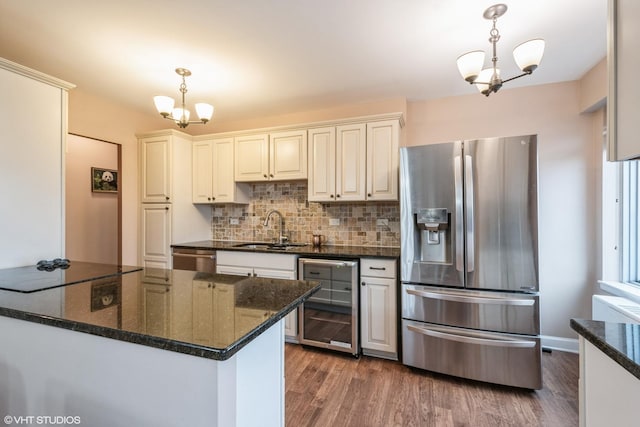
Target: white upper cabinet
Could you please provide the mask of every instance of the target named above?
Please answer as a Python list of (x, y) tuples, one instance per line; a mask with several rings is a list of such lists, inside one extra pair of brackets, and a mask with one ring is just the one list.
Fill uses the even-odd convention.
[(634, 159), (640, 158), (640, 142), (638, 141), (640, 109), (640, 82), (636, 74), (640, 66), (640, 38), (638, 34), (637, 27), (640, 20), (640, 3), (636, 0), (609, 0), (609, 27), (608, 66), (609, 90), (607, 102), (608, 140), (608, 160), (615, 161)]
[(334, 127), (328, 127), (309, 130), (309, 169), (308, 200), (321, 202), (332, 201), (356, 201), (365, 200), (366, 160), (366, 124), (351, 124)]
[(270, 133), (269, 166), (270, 170), (269, 179), (274, 180), (288, 180), (307, 179), (307, 130), (298, 130), (296, 131)]
[(192, 163), (193, 171), (193, 203), (248, 203), (248, 188), (246, 184), (236, 184), (234, 177), (234, 137), (228, 137), (218, 139), (198, 141), (193, 143), (193, 159)]
[(307, 133), (305, 129), (296, 131), (276, 132), (269, 134), (258, 134), (235, 137), (235, 180), (249, 182), (275, 180), (294, 180), (307, 178)]
[(367, 123), (367, 200), (398, 200), (398, 168), (399, 162), (398, 158), (399, 144), (399, 122), (395, 120)]
[(141, 171), (141, 201), (144, 203), (166, 203), (171, 202), (172, 189), (171, 174), (171, 151), (172, 137), (168, 135), (144, 138), (139, 139), (140, 145)]
[(257, 134), (253, 135), (235, 137), (235, 181), (259, 181), (268, 180), (269, 172), (269, 134)]
[(366, 124), (339, 125), (336, 129), (336, 201), (358, 201), (365, 200), (366, 178)]
[(309, 175), (308, 188), (308, 201), (334, 201), (336, 192), (336, 131), (335, 127), (326, 127), (324, 128), (310, 129), (308, 132), (309, 160), (308, 177)]
[(313, 129), (309, 129), (309, 171), (308, 200), (322, 202), (335, 201), (398, 200), (398, 157), (400, 121), (395, 119), (375, 122), (350, 124)]

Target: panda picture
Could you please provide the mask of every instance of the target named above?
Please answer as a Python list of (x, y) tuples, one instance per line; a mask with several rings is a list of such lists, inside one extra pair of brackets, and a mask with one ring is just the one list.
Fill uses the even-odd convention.
[(93, 167), (91, 172), (92, 178), (92, 192), (102, 192), (117, 193), (118, 189), (118, 171), (106, 169), (97, 168)]

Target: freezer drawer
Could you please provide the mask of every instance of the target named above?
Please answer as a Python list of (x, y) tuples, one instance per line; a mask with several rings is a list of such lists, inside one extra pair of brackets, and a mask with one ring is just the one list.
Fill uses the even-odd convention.
[(447, 327), (403, 319), (402, 324), (403, 350), (403, 364), (414, 367), (445, 374), (481, 381), (531, 389), (542, 389), (541, 348), (539, 338), (508, 334), (490, 333), (459, 328)]
[(452, 326), (482, 330), (511, 333), (534, 335), (538, 335), (540, 330), (539, 311), (539, 295), (513, 293), (459, 290), (410, 284), (402, 284), (402, 317), (406, 319)]

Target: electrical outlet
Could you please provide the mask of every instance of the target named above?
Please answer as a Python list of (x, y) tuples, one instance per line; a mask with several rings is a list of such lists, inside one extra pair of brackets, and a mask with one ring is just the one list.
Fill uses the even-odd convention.
[(384, 218), (380, 218), (382, 219), (377, 219), (376, 224), (378, 226), (388, 226), (388, 219)]
[(239, 218), (230, 218), (229, 221), (230, 225), (239, 225)]
[(339, 226), (340, 224), (340, 219), (338, 218), (330, 218), (329, 221), (329, 225), (332, 226)]

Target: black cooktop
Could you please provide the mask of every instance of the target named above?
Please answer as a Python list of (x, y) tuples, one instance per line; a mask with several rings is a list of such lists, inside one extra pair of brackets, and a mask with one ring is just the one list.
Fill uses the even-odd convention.
[(0, 269), (0, 290), (5, 290), (25, 293), (29, 293), (83, 282), (111, 277), (136, 271), (142, 270), (142, 267), (111, 264), (105, 264), (75, 261), (70, 261), (67, 268), (57, 268), (52, 271), (38, 270), (37, 265), (4, 269)]

